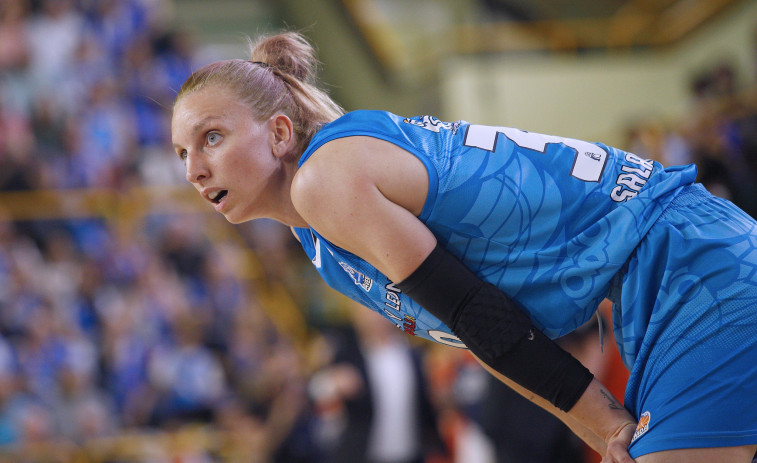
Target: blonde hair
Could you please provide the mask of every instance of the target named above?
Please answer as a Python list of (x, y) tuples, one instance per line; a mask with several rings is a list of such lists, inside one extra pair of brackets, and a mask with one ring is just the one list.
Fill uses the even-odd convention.
[(322, 90), (315, 83), (317, 64), (314, 47), (301, 34), (294, 32), (286, 32), (262, 37), (254, 42), (250, 41), (251, 60), (234, 59), (215, 62), (198, 69), (185, 81), (177, 95), (174, 105), (184, 96), (212, 85), (220, 85), (233, 91), (239, 99), (250, 107), (254, 116), (261, 120), (265, 120), (277, 113), (283, 113), (292, 120), (298, 144), (296, 148), (302, 151), (322, 124), (333, 121), (344, 113), (343, 109), (338, 105)]

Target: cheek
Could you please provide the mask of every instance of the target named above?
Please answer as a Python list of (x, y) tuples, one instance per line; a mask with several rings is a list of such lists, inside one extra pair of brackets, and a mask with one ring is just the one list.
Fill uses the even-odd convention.
[(237, 181), (246, 184), (252, 181), (267, 177), (272, 172), (275, 167), (271, 156), (266, 157), (264, 153), (253, 151), (243, 151), (239, 150), (237, 155), (230, 157), (224, 167), (227, 173)]

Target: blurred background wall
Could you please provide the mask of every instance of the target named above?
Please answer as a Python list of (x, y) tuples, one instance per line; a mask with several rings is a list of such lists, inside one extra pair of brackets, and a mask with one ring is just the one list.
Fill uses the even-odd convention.
[(556, 54), (540, 53), (517, 54), (505, 53), (490, 56), (457, 56), (447, 59), (441, 72), (443, 112), (448, 118), (455, 117), (498, 125), (509, 125), (529, 130), (620, 145), (626, 142), (627, 128), (637, 121), (651, 118), (673, 123), (687, 117), (694, 108), (694, 82), (700, 75), (720, 66), (729, 66), (738, 85), (747, 86), (757, 78), (757, 54), (755, 50), (755, 19), (757, 15), (757, 2), (744, 2), (731, 8), (674, 43), (637, 50), (622, 48)]

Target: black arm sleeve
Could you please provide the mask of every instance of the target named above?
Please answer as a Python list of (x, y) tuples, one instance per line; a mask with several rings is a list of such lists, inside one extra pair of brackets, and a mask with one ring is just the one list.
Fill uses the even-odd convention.
[(543, 397), (562, 410), (569, 411), (578, 400), (591, 382), (593, 375), (579, 362), (533, 326), (527, 315), (500, 289), (482, 280), (453, 255), (438, 244), (422, 264), (408, 278), (395, 285), (402, 291), (446, 324), (461, 341), (478, 357), (488, 365), (521, 386)]

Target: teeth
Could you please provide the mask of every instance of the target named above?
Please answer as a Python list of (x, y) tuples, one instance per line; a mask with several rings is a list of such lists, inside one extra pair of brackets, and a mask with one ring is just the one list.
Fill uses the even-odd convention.
[(211, 201), (215, 199), (218, 195), (220, 193), (220, 189), (219, 191), (210, 192), (208, 196)]

